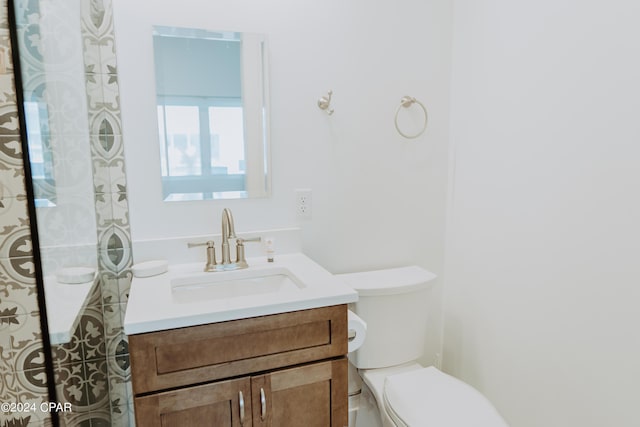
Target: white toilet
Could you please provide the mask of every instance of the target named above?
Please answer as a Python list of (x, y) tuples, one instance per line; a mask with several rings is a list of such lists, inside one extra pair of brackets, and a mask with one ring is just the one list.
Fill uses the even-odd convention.
[(427, 311), (425, 307), (429, 288), (436, 275), (416, 266), (339, 275), (341, 279), (359, 293), (359, 301), (350, 308), (367, 323), (365, 340), (360, 348), (349, 354), (350, 364), (349, 394), (350, 414), (350, 427), (508, 427), (491, 403), (480, 393), (469, 385), (433, 367), (424, 367), (415, 362), (423, 353), (427, 324)]

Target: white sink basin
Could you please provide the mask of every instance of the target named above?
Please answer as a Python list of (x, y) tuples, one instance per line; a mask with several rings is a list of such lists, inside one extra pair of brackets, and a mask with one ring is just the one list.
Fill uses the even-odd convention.
[(243, 270), (213, 273), (203, 273), (196, 275), (178, 276), (171, 279), (171, 287), (174, 300), (179, 303), (189, 303), (206, 299), (225, 299), (267, 294), (295, 292), (305, 288), (304, 284), (286, 268), (273, 269)]

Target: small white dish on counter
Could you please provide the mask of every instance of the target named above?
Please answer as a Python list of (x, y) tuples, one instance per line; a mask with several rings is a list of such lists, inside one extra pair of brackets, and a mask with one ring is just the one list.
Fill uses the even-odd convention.
[(346, 286), (335, 276), (301, 253), (282, 254), (273, 262), (268, 262), (263, 258), (248, 258), (249, 268), (235, 271), (203, 272), (204, 263), (170, 265), (167, 273), (147, 278), (133, 277), (124, 323), (125, 332), (129, 335), (212, 323), (355, 302), (358, 298), (357, 292)]
[(168, 271), (168, 262), (165, 260), (153, 260), (139, 263), (132, 266), (131, 269), (134, 277), (151, 277), (165, 273)]
[(56, 271), (56, 278), (58, 283), (67, 284), (81, 284), (91, 282), (94, 280), (96, 271), (95, 268), (89, 267), (65, 267), (67, 268), (62, 268)]

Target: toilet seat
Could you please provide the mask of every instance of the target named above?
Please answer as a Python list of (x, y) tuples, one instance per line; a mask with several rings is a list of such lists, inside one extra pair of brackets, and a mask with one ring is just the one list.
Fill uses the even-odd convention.
[(384, 383), (383, 400), (378, 404), (383, 404), (388, 415), (398, 427), (509, 427), (493, 406), (482, 394), (469, 385), (432, 367), (427, 367), (406, 372), (387, 376)]

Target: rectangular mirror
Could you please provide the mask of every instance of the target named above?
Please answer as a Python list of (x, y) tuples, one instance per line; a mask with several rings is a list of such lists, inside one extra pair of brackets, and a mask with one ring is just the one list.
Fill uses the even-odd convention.
[(265, 40), (263, 35), (234, 32), (219, 32), (196, 29), (154, 26), (153, 37), (159, 143), (163, 200), (172, 201), (265, 197), (270, 192), (269, 167), (269, 145)]

